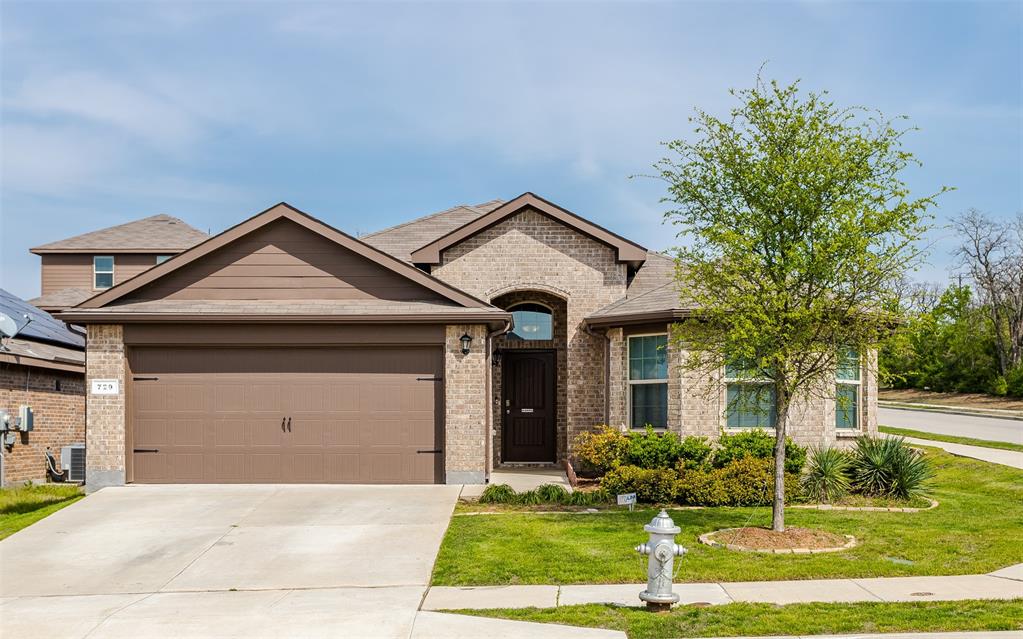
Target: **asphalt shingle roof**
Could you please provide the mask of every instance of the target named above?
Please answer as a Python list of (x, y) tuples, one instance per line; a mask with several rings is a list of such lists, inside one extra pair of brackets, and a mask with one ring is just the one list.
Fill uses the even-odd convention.
[(78, 288), (65, 288), (57, 291), (42, 295), (36, 298), (29, 300), (29, 303), (44, 310), (61, 310), (75, 306), (95, 295), (94, 291)]
[(397, 258), (409, 262), (411, 253), (458, 228), (482, 216), (503, 204), (503, 200), (496, 199), (491, 201), (471, 206), (462, 205), (422, 217), (360, 237), (362, 241)]
[(56, 252), (93, 251), (97, 250), (151, 252), (164, 250), (179, 251), (189, 248), (207, 239), (208, 235), (177, 218), (163, 214), (159, 214), (123, 224), (87, 233), (36, 247), (30, 250), (37, 253)]

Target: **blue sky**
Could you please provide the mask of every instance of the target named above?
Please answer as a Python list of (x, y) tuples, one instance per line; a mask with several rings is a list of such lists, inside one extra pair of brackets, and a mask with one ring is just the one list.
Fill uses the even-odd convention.
[(954, 239), (940, 224), (970, 205), (1004, 218), (1023, 208), (1023, 132), (1021, 98), (1023, 20), (1018, 2), (786, 3), (358, 3), (14, 2), (0, 3), (2, 167), (0, 199), (0, 286), (26, 298), (38, 293), (38, 259), (28, 247), (156, 213), (169, 213), (215, 233), (282, 199), (350, 233), (364, 233), (451, 206), (533, 191), (653, 249), (672, 247), (675, 230), (661, 224), (663, 184), (635, 178), (663, 154), (659, 142), (688, 135), (694, 106), (722, 115), (731, 104), (727, 89), (748, 86), (764, 61), (766, 76), (828, 90), (840, 105), (864, 104), (892, 115), (907, 115), (920, 129), (907, 144), (925, 164), (906, 173), (915, 194), (925, 195), (947, 184), (958, 189), (942, 198), (929, 265), (917, 277), (934, 281), (947, 278)]

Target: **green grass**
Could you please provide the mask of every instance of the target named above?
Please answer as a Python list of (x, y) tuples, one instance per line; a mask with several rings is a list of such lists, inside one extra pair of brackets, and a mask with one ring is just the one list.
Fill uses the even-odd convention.
[(811, 604), (776, 605), (739, 603), (707, 607), (682, 606), (663, 614), (650, 613), (641, 608), (630, 608), (601, 605), (568, 606), (550, 609), (512, 609), (457, 611), (464, 614), (515, 620), (601, 628), (625, 631), (631, 639), (665, 639), (671, 637), (751, 636), (960, 631), (1002, 631), (1023, 629), (1023, 599), (1006, 601), (975, 601), (899, 603)]
[[(1023, 471), (927, 449), (936, 473), (931, 495), (941, 503), (937, 509), (914, 513), (900, 513), (788, 509), (786, 524), (854, 535), (861, 544), (845, 552), (811, 555), (777, 555), (735, 552), (698, 543), (698, 534), (728, 527), (770, 525), (770, 508), (712, 508), (671, 512), (682, 531), (677, 540), (690, 550), (683, 560), (677, 581), (698, 582), (962, 574), (984, 573), (1023, 561), (1023, 544), (1019, 544), (1019, 532), (1023, 527)], [(441, 548), (433, 575), (433, 585), (571, 584), (576, 583), (635, 583), (645, 579), (645, 563), (632, 548), (648, 537), (642, 528), (657, 512), (644, 507), (632, 513), (619, 509), (593, 514), (509, 514), (453, 517)]]
[(3, 539), (28, 526), (73, 503), (82, 497), (79, 487), (66, 485), (42, 485), (40, 486), (23, 486), (15, 488), (0, 489), (0, 539)]
[(1023, 445), (1006, 442), (976, 439), (974, 438), (946, 435), (908, 429), (892, 427), (882, 425), (878, 427), (880, 432), (906, 437), (910, 437), (930, 440), (989, 448), (1023, 452)]

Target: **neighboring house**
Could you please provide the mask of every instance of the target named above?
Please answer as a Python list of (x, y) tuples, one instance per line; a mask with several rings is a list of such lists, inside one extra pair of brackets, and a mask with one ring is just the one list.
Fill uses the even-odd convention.
[(10, 486), (28, 481), (42, 482), (47, 479), (46, 451), (50, 450), (59, 468), (62, 446), (85, 443), (85, 340), (83, 335), (70, 330), (62, 323), (0, 288), (0, 312), (15, 321), (19, 330), (14, 337), (0, 339), (0, 410), (5, 412), (13, 419), (19, 416), (21, 407), (27, 406), (33, 413), (33, 429), (29, 432), (12, 432), (13, 440), (8, 446), (6, 438), (0, 446), (0, 486)]
[(206, 239), (207, 235), (176, 218), (166, 215), (155, 215), (140, 220), (84, 234), (32, 248), (31, 252), (41, 256), (41, 295), (29, 302), (48, 312), (54, 312), (74, 306), (95, 294), (127, 280), (161, 262)]
[[(235, 482), (484, 483), (495, 465), (557, 463), (572, 456), (575, 437), (605, 422), (626, 428), (645, 426), (710, 437), (755, 426), (771, 427), (767, 415), (731, 401), (750, 381), (708, 380), (679, 368), (682, 356), (668, 341), (669, 326), (689, 314), (673, 284), (673, 262), (528, 192), (512, 200), (453, 208), (357, 239), (281, 203), (60, 314), (61, 319), (88, 326), (88, 379), (106, 381), (107, 394), (88, 395), (88, 484), (94, 488), (131, 482)], [(875, 430), (876, 383), (865, 357), (836, 375), (836, 391), (853, 400), (837, 412), (834, 399), (807, 400), (795, 409), (791, 433), (801, 443), (825, 443)]]

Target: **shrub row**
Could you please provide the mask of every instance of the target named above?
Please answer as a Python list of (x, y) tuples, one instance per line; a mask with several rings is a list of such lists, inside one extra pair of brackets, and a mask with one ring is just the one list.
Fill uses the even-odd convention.
[[(636, 492), (638, 501), (658, 503), (674, 503), (693, 506), (759, 506), (772, 504), (774, 484), (773, 460), (750, 457), (741, 457), (720, 468), (708, 468), (682, 469), (658, 468), (647, 469), (632, 465), (620, 466), (606, 473), (601, 479), (601, 485), (610, 495)], [(798, 475), (788, 473), (786, 477), (786, 500), (792, 502), (797, 501), (800, 495)]]
[[(680, 473), (689, 470), (724, 469), (734, 462), (748, 457), (759, 459), (773, 459), (774, 437), (759, 429), (733, 434), (722, 434), (715, 446), (704, 437), (691, 436), (680, 439), (674, 432), (658, 433), (649, 427), (643, 432), (624, 433), (609, 426), (602, 426), (595, 432), (581, 434), (576, 441), (577, 454), (585, 469), (603, 475), (622, 466), (633, 466), (642, 469), (672, 469)], [(786, 439), (786, 472), (796, 474), (801, 471), (806, 460), (806, 449)]]
[(505, 504), (528, 505), (552, 504), (578, 506), (590, 506), (608, 503), (612, 501), (612, 496), (602, 489), (587, 492), (581, 491), (568, 492), (563, 486), (552, 484), (544, 484), (535, 489), (519, 493), (506, 484), (491, 484), (484, 489), (478, 501), (485, 504)]

